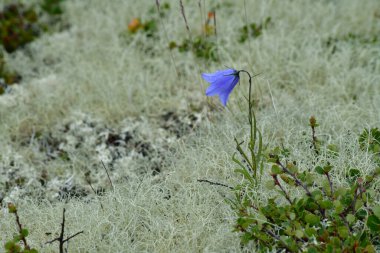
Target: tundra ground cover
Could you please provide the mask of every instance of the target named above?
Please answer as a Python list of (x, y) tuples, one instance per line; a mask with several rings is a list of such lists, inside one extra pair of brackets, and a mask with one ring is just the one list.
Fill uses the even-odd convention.
[[(0, 185), (3, 211), (0, 216), (0, 239), (2, 246), (17, 230), (13, 217), (6, 209), (7, 202), (16, 203), (21, 222), (29, 229), (28, 243), (42, 252), (56, 252), (56, 245), (44, 244), (59, 234), (62, 209), (66, 208), (68, 232), (85, 231), (69, 243), (69, 252), (190, 252), (229, 252), (250, 251), (240, 245), (239, 235), (232, 232), (236, 217), (224, 199), (233, 194), (226, 188), (200, 183), (197, 179), (208, 179), (233, 185), (241, 179), (233, 173), (235, 165), (231, 159), (235, 146), (234, 137), (245, 138), (248, 134), (245, 105), (246, 81), (244, 76), (231, 95), (227, 108), (222, 107), (217, 98), (207, 99), (204, 93), (208, 84), (202, 81), (201, 73), (231, 67), (261, 74), (253, 80), (253, 93), (257, 123), (265, 141), (272, 146), (283, 145), (292, 150), (292, 157), (301, 169), (309, 166), (311, 161), (303, 158), (313, 156), (314, 150), (310, 149), (309, 118), (314, 114), (319, 121), (318, 138), (339, 148), (340, 156), (335, 161), (334, 183), (342, 182), (349, 167), (368, 174), (375, 166), (371, 158), (359, 148), (358, 137), (362, 130), (380, 126), (379, 100), (380, 60), (380, 6), (377, 0), (367, 1), (225, 1), (217, 5), (209, 1), (182, 1), (187, 23), (185, 25), (179, 1), (161, 1), (160, 13), (153, 1), (93, 1), (65, 0), (62, 17), (69, 26), (59, 32), (42, 35), (20, 51), (4, 55), (6, 63), (23, 77), (22, 82), (0, 97), (0, 174)], [(128, 27), (133, 19), (140, 19), (141, 28), (130, 31)], [(109, 168), (113, 186), (109, 182), (101, 161)], [(212, 11), (216, 14), (216, 36), (213, 31)], [(3, 6), (12, 1), (3, 1)]]

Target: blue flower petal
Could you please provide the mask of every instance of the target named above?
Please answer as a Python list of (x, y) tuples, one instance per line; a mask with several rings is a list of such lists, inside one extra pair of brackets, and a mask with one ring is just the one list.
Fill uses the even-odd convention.
[(226, 106), (230, 93), (231, 92), (226, 92), (219, 95), (219, 96), (221, 103), (225, 106)]
[(202, 76), (204, 80), (210, 83), (211, 83), (217, 80), (218, 79), (228, 76), (232, 75), (237, 71), (233, 69), (227, 69), (225, 70), (221, 70), (217, 71), (214, 73), (202, 73)]
[(221, 101), (224, 106), (226, 106), (229, 96), (232, 91), (236, 85), (239, 79), (237, 76), (233, 82), (232, 82), (228, 88), (228, 89), (225, 90), (219, 94), (220, 101)]
[(239, 75), (237, 71), (233, 69), (228, 69), (224, 70), (220, 70), (213, 73), (203, 73), (202, 75), (203, 79), (210, 83), (210, 85), (207, 89), (206, 91), (206, 95), (209, 96), (219, 95), (221, 101), (224, 106), (226, 106), (229, 96), (233, 89), (235, 87), (239, 80)]
[(225, 76), (222, 78), (218, 79), (211, 83), (211, 85), (207, 88), (206, 93), (207, 96), (211, 96), (216, 95), (225, 91), (226, 90), (230, 89), (230, 87), (236, 77), (237, 76), (228, 75), (230, 76)]

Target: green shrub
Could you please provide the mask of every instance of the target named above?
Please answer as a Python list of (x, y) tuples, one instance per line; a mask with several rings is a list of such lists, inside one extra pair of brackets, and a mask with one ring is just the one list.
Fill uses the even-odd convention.
[[(268, 153), (267, 162), (272, 165), (270, 174), (272, 179), (265, 184), (267, 189), (273, 193), (269, 199), (263, 200), (253, 194), (255, 187), (246, 175), (243, 182), (235, 187), (235, 197), (231, 202), (232, 207), (237, 213), (235, 231), (241, 233), (241, 241), (246, 244), (252, 241), (260, 252), (266, 252), (270, 250), (284, 250), (288, 252), (339, 252), (367, 252), (375, 252), (375, 247), (380, 245), (379, 241), (380, 223), (380, 205), (374, 203), (375, 192), (372, 187), (374, 181), (380, 175), (380, 167), (368, 175), (363, 175), (358, 169), (350, 169), (347, 174), (345, 183), (333, 183), (331, 176), (333, 168), (329, 163), (302, 171), (297, 166), (297, 162), (288, 161), (289, 150), (277, 147)], [(359, 141), (362, 147), (368, 147), (368, 152), (378, 152), (378, 142), (379, 132), (376, 128), (369, 131), (365, 131), (359, 136)], [(311, 118), (310, 123), (313, 130), (313, 146), (317, 155), (321, 151), (322, 147), (316, 145), (317, 141), (314, 134), (316, 123), (315, 118)]]
[(3, 10), (0, 13), (0, 41), (4, 48), (8, 53), (12, 53), (19, 48), (34, 40), (41, 32), (41, 27), (38, 21), (38, 16), (36, 11), (31, 7), (27, 7), (20, 3), (16, 3), (5, 6)]

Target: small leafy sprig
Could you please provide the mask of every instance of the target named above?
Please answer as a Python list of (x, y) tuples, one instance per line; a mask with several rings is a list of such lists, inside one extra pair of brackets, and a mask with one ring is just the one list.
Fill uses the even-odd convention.
[(30, 247), (28, 243), (26, 238), (29, 234), (28, 229), (24, 228), (21, 223), (20, 220), (16, 206), (12, 203), (8, 203), (8, 209), (9, 213), (13, 213), (15, 216), (18, 230), (18, 234), (14, 235), (12, 240), (6, 242), (4, 246), (6, 252), (9, 253), (37, 253), (39, 252), (35, 249)]

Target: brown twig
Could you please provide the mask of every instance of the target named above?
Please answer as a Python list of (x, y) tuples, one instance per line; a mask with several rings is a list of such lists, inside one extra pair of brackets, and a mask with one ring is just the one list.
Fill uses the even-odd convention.
[[(285, 252), (296, 252), (293, 250), (287, 246), (286, 242), (281, 239), (280, 236), (276, 235), (273, 231), (263, 228), (263, 231), (269, 235), (273, 238), (278, 241), (280, 241), (283, 246), (287, 251)], [(298, 245), (297, 246), (299, 250), (301, 250)]]
[(190, 28), (189, 28), (185, 13), (184, 6), (182, 0), (180, 0), (180, 7), (182, 16), (185, 22), (186, 28), (189, 34), (190, 37), (191, 35)]
[(328, 172), (325, 173), (325, 174), (328, 180), (330, 188), (331, 193), (331, 197), (333, 197), (333, 192), (334, 194), (333, 187), (333, 183)]
[[(304, 189), (306, 193), (310, 198), (314, 199), (311, 193), (306, 184), (302, 183), (294, 173), (293, 173), (288, 169), (278, 160), (275, 162), (281, 167), (283, 171), (289, 175), (295, 180), (296, 184), (300, 186)], [(316, 202), (316, 203), (321, 214), (323, 218), (326, 218), (325, 214), (325, 210), (322, 208), (318, 202)]]
[(201, 21), (201, 30), (204, 37), (206, 37), (206, 35), (204, 27), (203, 28), (205, 18), (203, 14), (201, 0), (198, 1), (198, 6), (200, 11)]
[(112, 181), (110, 177), (107, 169), (105, 165), (101, 159), (101, 162), (103, 166), (103, 167), (105, 170), (108, 178), (110, 182), (112, 188), (114, 189), (114, 187)]
[(279, 181), (277, 177), (277, 175), (273, 174), (275, 175), (272, 175), (273, 178), (275, 182), (275, 185), (279, 186), (279, 187), (284, 194), (286, 199), (287, 199), (291, 206), (292, 204), (293, 206), (293, 203), (288, 194), (282, 186)]
[[(87, 182), (94, 193), (96, 197), (98, 195), (94, 188), (93, 188), (90, 177), (90, 173), (88, 172), (86, 173), (85, 174), (85, 181)], [(104, 210), (104, 209), (102, 204), (100, 200), (99, 199), (100, 206), (102, 210), (103, 212)]]
[(220, 183), (216, 182), (214, 182), (204, 179), (199, 179), (196, 181), (200, 182), (204, 182), (208, 183), (212, 185), (216, 185), (225, 187), (230, 189), (233, 190), (234, 188), (225, 184)]
[(75, 234), (64, 239), (65, 219), (65, 208), (63, 208), (63, 216), (61, 226), (61, 231), (59, 237), (56, 238), (50, 241), (46, 242), (46, 244), (50, 244), (56, 241), (60, 242), (59, 243), (59, 253), (64, 253), (63, 247), (64, 243), (69, 241), (71, 239), (80, 234), (84, 232), (83, 230)]
[(216, 16), (216, 11), (214, 11), (213, 14), (214, 14), (213, 16), (214, 26), (214, 30), (215, 36), (217, 39), (217, 31)]
[(314, 116), (311, 116), (309, 120), (310, 126), (312, 130), (312, 143), (314, 150), (317, 155), (319, 155), (319, 153), (317, 145), (318, 140), (317, 139), (315, 129), (318, 125), (317, 126), (316, 120)]

